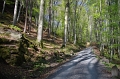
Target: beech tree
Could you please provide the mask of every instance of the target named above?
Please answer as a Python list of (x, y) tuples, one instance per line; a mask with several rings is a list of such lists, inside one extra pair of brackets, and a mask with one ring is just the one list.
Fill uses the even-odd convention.
[(49, 0), (49, 18), (48, 31), (48, 35), (49, 37), (51, 33), (52, 21), (52, 4), (53, 0)]
[(26, 10), (25, 15), (25, 22), (24, 31), (23, 32), (25, 33), (27, 29), (27, 27), (28, 19), (27, 21), (28, 15), (28, 1), (30, 0), (25, 0), (25, 6)]
[(69, 5), (69, 0), (66, 0), (68, 1), (64, 1), (66, 2), (65, 9), (65, 24), (64, 31), (64, 35), (63, 46), (66, 46), (67, 38), (67, 33), (68, 21), (68, 17)]
[(33, 5), (33, 1), (31, 0), (29, 0), (29, 14), (28, 27), (28, 32), (29, 34), (31, 30), (32, 20), (32, 13)]
[(40, 4), (40, 8), (38, 9), (40, 9), (39, 16), (39, 21), (38, 28), (37, 41), (38, 43), (42, 42), (42, 37), (43, 27), (43, 23), (44, 11), (44, 1), (46, 0), (41, 0)]
[(18, 8), (17, 10), (18, 6), (18, 0), (16, 0), (15, 3), (14, 12), (13, 21), (13, 25), (15, 25), (17, 21), (17, 12)]
[(23, 2), (24, 1), (20, 0), (20, 3), (19, 10), (17, 18), (17, 22), (19, 21), (20, 13), (21, 15), (21, 10), (23, 6)]
[(6, 1), (7, 0), (4, 0), (2, 12), (3, 15), (4, 12)]

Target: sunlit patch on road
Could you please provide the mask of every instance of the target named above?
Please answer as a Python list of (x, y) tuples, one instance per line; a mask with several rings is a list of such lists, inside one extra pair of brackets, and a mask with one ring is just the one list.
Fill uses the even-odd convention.
[(92, 49), (91, 47), (85, 49), (84, 50), (78, 53), (78, 55), (65, 64), (60, 67), (57, 71), (49, 76), (48, 77), (47, 79), (111, 79), (111, 77), (107, 75), (105, 76), (104, 74), (106, 73), (100, 72), (100, 67), (102, 71), (102, 67), (104, 66), (101, 65), (99, 61), (96, 57), (97, 56), (93, 54)]

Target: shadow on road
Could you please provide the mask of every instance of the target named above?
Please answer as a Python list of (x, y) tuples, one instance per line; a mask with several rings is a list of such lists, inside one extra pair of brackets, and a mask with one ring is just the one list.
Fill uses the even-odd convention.
[(82, 51), (78, 53), (78, 55), (65, 64), (60, 67), (57, 71), (46, 78), (47, 79), (100, 79), (99, 75), (101, 74), (98, 72), (99, 61), (96, 57), (96, 55), (94, 55), (91, 49), (92, 48), (87, 48)]

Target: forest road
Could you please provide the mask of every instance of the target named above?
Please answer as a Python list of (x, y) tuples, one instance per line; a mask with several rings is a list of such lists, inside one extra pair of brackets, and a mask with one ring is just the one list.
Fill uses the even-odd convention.
[(91, 47), (84, 49), (85, 50), (79, 52), (77, 56), (73, 58), (68, 62), (64, 64), (56, 70), (57, 71), (47, 77), (46, 79), (112, 79), (111, 76), (111, 74), (106, 72), (105, 71), (106, 68), (105, 67), (98, 59), (97, 57), (96, 59), (96, 55), (93, 53), (92, 48), (92, 47)]

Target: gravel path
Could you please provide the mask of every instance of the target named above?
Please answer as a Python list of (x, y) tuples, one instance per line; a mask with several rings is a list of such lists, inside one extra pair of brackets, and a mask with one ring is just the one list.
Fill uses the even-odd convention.
[(94, 55), (92, 51), (92, 47), (88, 47), (90, 48), (87, 48), (80, 52), (79, 53), (78, 55), (65, 64), (63, 65), (59, 68), (58, 69), (57, 71), (46, 78), (47, 79), (112, 79), (111, 76), (111, 74), (107, 72), (104, 66), (96, 57), (96, 55)]

